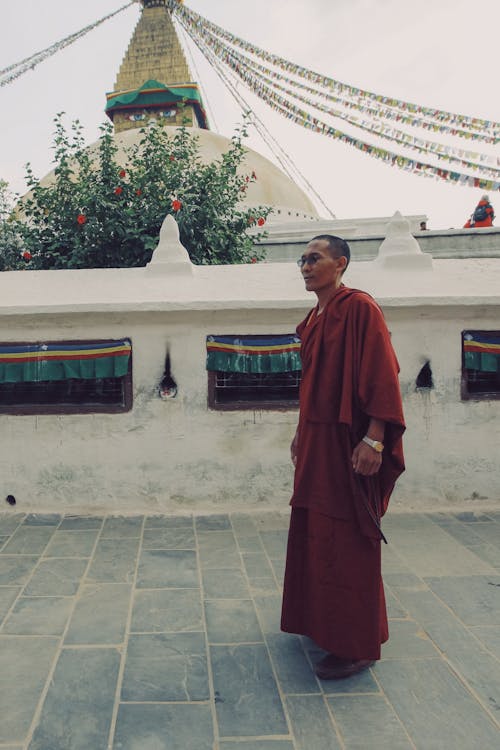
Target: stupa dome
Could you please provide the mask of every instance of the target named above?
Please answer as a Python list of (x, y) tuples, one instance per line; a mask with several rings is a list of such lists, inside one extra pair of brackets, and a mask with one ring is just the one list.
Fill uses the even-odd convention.
[[(171, 123), (164, 126), (170, 137), (181, 124), (186, 125), (190, 136), (198, 138), (200, 158), (205, 163), (219, 159), (230, 147), (231, 139), (210, 131), (198, 83), (194, 83), (170, 15), (167, 0), (141, 0), (141, 14), (118, 73), (114, 89), (106, 95), (106, 113), (113, 122), (114, 130), (113, 138), (117, 146), (116, 160), (126, 169), (128, 150), (141, 141), (141, 130), (151, 118), (160, 118)], [(241, 167), (243, 174), (256, 173), (256, 181), (249, 184), (245, 197), (241, 202), (242, 207), (263, 205), (272, 208), (267, 224), (318, 219), (318, 213), (309, 196), (291, 179), (268, 159), (254, 150), (246, 148), (246, 155)], [(41, 185), (45, 186), (55, 179), (53, 171), (41, 180)], [(98, 141), (87, 148), (97, 154), (98, 146)]]
[[(286, 175), (268, 159), (254, 150), (248, 148), (242, 166), (243, 173), (248, 174), (254, 171), (257, 177), (256, 181), (249, 184), (245, 198), (241, 203), (242, 207), (263, 205), (272, 207), (273, 211), (268, 218), (268, 224), (284, 221), (303, 221), (309, 219), (314, 220), (318, 218), (318, 213), (308, 196)], [(202, 161), (208, 163), (220, 158), (230, 145), (230, 139), (208, 130), (188, 128), (189, 135), (199, 139), (199, 150)], [(127, 151), (134, 145), (140, 143), (141, 135), (138, 129), (124, 130), (112, 136), (118, 148), (116, 157), (121, 166), (127, 167)], [(52, 172), (42, 178), (40, 185), (47, 186), (55, 179)], [(98, 141), (88, 147), (91, 154), (98, 151)], [(170, 137), (175, 133), (176, 128), (172, 126), (165, 127)]]

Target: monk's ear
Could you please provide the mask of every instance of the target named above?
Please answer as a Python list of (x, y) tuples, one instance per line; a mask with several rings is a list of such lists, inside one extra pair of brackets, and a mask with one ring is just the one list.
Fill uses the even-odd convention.
[(347, 266), (347, 259), (345, 256), (341, 256), (336, 259), (342, 274), (343, 274)]

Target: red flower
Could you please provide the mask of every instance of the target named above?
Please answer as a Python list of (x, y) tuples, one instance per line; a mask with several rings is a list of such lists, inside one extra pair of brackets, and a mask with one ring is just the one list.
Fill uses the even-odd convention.
[(175, 161), (175, 157), (174, 155), (170, 155), (169, 159), (171, 162)]
[(137, 196), (140, 196), (142, 194), (142, 190), (141, 189), (137, 189), (135, 192)]
[(258, 227), (259, 226), (263, 226), (265, 223), (265, 218), (261, 217), (257, 220)]
[(27, 261), (31, 260), (32, 258), (32, 254), (28, 251), (24, 251), (22, 254), (23, 259)]
[(126, 171), (122, 169), (119, 173), (119, 175), (122, 179), (123, 178), (126, 176)]
[(257, 258), (256, 257), (252, 257), (250, 262), (252, 263), (256, 263), (257, 262)]
[(175, 212), (178, 212), (182, 207), (182, 202), (176, 199), (174, 199), (171, 204), (172, 208)]
[(257, 178), (257, 176), (255, 172), (256, 171), (252, 171), (251, 175), (252, 179), (256, 180)]
[(119, 186), (116, 188), (115, 188), (114, 192), (116, 195), (120, 195), (123, 191), (123, 188)]
[(77, 218), (77, 222), (79, 225), (83, 225), (86, 221), (87, 220), (85, 215), (81, 214), (79, 214)]

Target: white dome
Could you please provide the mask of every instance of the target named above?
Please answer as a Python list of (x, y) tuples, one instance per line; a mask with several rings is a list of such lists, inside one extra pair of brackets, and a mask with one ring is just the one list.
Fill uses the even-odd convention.
[[(255, 171), (257, 180), (249, 185), (243, 205), (250, 206), (264, 205), (273, 207), (273, 213), (268, 216), (267, 224), (295, 221), (314, 220), (318, 219), (318, 214), (313, 204), (307, 195), (287, 176), (269, 160), (252, 149), (247, 149), (242, 171), (246, 173)], [(209, 162), (220, 158), (230, 147), (232, 140), (204, 129), (189, 129), (188, 132), (199, 139), (200, 155), (203, 162)], [(141, 132), (135, 128), (112, 135), (118, 148), (116, 160), (125, 167), (127, 162), (126, 152), (141, 139)], [(52, 171), (41, 180), (42, 186), (50, 184), (55, 177)], [(170, 137), (174, 135), (177, 128), (173, 126), (164, 126)], [(90, 152), (98, 152), (98, 141), (87, 147)]]

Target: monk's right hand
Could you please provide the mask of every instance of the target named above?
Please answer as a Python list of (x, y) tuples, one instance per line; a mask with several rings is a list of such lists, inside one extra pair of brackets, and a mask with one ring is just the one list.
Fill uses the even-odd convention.
[(298, 443), (298, 430), (297, 430), (291, 443), (290, 449), (292, 464), (293, 462), (293, 464), (295, 468), (297, 463)]

